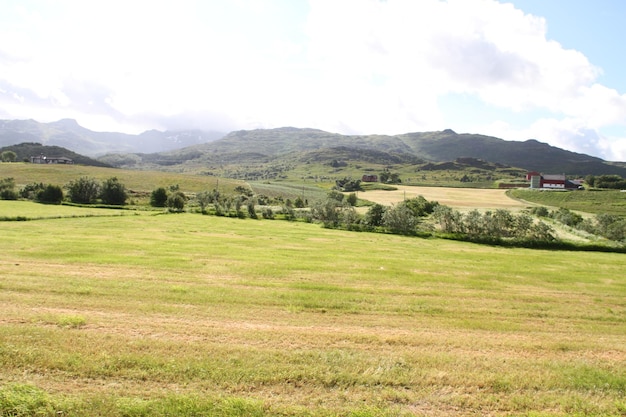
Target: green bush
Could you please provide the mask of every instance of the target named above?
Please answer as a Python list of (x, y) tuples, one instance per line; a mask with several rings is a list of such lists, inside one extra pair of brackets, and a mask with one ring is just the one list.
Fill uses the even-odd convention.
[(14, 178), (7, 178), (0, 180), (0, 199), (5, 200), (18, 200), (18, 194), (15, 190), (15, 182)]
[(44, 189), (39, 191), (36, 196), (36, 200), (42, 203), (53, 204), (61, 204), (64, 198), (62, 189), (58, 186), (52, 185), (47, 185)]
[(43, 183), (33, 183), (25, 185), (20, 191), (20, 197), (31, 200), (36, 200), (39, 192), (43, 191), (47, 187)]
[(183, 212), (186, 202), (186, 196), (181, 192), (176, 192), (169, 196), (167, 200), (166, 204), (170, 212)]
[(5, 200), (17, 200), (18, 198), (18, 193), (14, 190), (4, 190), (0, 191), (0, 199)]
[(103, 182), (101, 188), (100, 196), (102, 203), (110, 205), (125, 205), (128, 195), (125, 187), (116, 177), (112, 177)]
[(168, 193), (166, 189), (162, 187), (160, 187), (152, 191), (150, 199), (150, 205), (153, 207), (165, 207), (167, 203), (168, 195)]
[(95, 202), (99, 194), (100, 187), (94, 178), (82, 177), (77, 180), (71, 181), (66, 187), (68, 190), (68, 194), (71, 202), (81, 204), (90, 204)]

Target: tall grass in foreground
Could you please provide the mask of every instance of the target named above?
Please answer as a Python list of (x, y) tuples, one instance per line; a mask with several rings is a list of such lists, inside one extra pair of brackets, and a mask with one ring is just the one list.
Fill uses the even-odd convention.
[(626, 258), (623, 254), (563, 252), (492, 247), (452, 241), (331, 230), (304, 223), (243, 220), (190, 214), (75, 218), (2, 223), (0, 270), (0, 415), (130, 416), (169, 415), (259, 416), (264, 415), (355, 416), (440, 415), (518, 415), (537, 416), (594, 415), (617, 416), (626, 412)]

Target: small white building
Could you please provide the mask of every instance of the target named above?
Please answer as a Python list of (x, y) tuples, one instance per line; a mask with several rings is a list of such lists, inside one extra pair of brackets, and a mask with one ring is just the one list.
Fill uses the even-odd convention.
[(37, 156), (30, 156), (30, 162), (36, 164), (72, 164), (73, 160), (69, 158), (63, 157), (47, 157), (43, 155)]

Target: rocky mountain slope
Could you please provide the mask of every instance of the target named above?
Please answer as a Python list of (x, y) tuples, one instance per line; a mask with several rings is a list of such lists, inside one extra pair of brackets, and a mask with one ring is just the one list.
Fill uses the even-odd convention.
[[(380, 135), (342, 135), (314, 129), (287, 128), (234, 131), (218, 140), (194, 146), (156, 154), (127, 156), (125, 160), (132, 163), (126, 167), (140, 167), (144, 164), (168, 165), (211, 164), (223, 162), (244, 164), (254, 160), (305, 160), (311, 155), (322, 152), (328, 157), (334, 153), (366, 156), (371, 160), (374, 155), (382, 161), (394, 161), (398, 163), (445, 162), (467, 157), (534, 171), (582, 176), (587, 175), (614, 174), (626, 176), (626, 169), (623, 164), (608, 162), (596, 157), (564, 150), (533, 139), (522, 142), (506, 141), (499, 138), (476, 134), (458, 134), (451, 130), (410, 133), (392, 136)], [(109, 164), (125, 166), (119, 163), (120, 155), (101, 159)]]

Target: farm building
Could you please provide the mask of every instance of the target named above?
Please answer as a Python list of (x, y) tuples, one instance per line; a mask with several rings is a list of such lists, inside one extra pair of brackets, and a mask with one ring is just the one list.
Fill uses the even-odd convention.
[(543, 189), (566, 190), (573, 190), (581, 188), (581, 181), (573, 181), (567, 180), (564, 174), (541, 174), (537, 172), (527, 172), (526, 178), (530, 183), (530, 189)]
[(378, 176), (376, 175), (370, 175), (366, 174), (362, 176), (362, 182), (378, 182)]
[(69, 158), (63, 157), (47, 157), (43, 155), (37, 156), (30, 156), (30, 162), (36, 164), (72, 164), (73, 160)]

